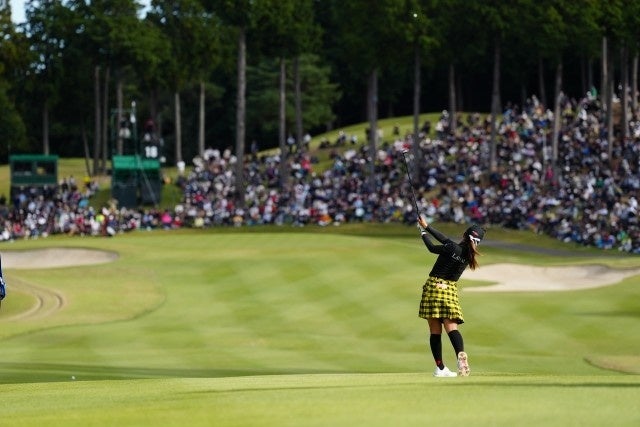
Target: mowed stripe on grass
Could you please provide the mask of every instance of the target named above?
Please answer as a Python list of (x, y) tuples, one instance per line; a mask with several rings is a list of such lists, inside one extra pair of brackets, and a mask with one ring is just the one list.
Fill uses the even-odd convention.
[(260, 376), (196, 379), (191, 378), (148, 380), (75, 382), (38, 384), (12, 384), (3, 387), (4, 408), (0, 426), (27, 427), (47, 425), (73, 427), (112, 425), (125, 426), (157, 425), (168, 426), (330, 426), (422, 426), (426, 424), (487, 426), (502, 425), (535, 426), (546, 425), (602, 425), (633, 426), (639, 419), (635, 403), (640, 396), (640, 379), (636, 376), (607, 376), (603, 377), (577, 376), (501, 376), (449, 379), (436, 379), (422, 373), (399, 374), (331, 374)]
[[(421, 287), (433, 259), (417, 238), (395, 239), (325, 235), (245, 233), (241, 234), (161, 234), (154, 239), (150, 234), (119, 236), (123, 248), (120, 259), (109, 268), (101, 266), (15, 273), (64, 293), (69, 300), (67, 324), (78, 323), (73, 333), (84, 363), (135, 368), (158, 368), (161, 376), (168, 369), (191, 369), (214, 377), (232, 374), (323, 372), (405, 372), (431, 368), (425, 322), (416, 317)], [(462, 328), (475, 372), (501, 372), (514, 365), (518, 372), (593, 372), (583, 358), (603, 351), (589, 337), (614, 335), (605, 351), (610, 354), (630, 348), (618, 331), (609, 331), (606, 322), (588, 312), (599, 309), (604, 313), (617, 310), (616, 305), (634, 290), (623, 285), (604, 289), (563, 293), (465, 293), (462, 282), (462, 301), (468, 322)], [(43, 332), (43, 339), (56, 345), (28, 344), (39, 338), (39, 333), (17, 339), (21, 344), (5, 343), (6, 361), (64, 363), (68, 355), (59, 344), (67, 339), (68, 329)], [(451, 365), (454, 358), (444, 335), (445, 360)], [(46, 330), (56, 319), (47, 319), (39, 324)], [(118, 246), (116, 239), (109, 241), (111, 251)], [(164, 296), (160, 306), (155, 295)], [(109, 278), (106, 271), (120, 276)], [(482, 260), (491, 261), (490, 252)], [(86, 274), (93, 268), (99, 274)]]
[[(402, 370), (418, 366), (414, 361), (423, 359), (408, 352), (416, 341), (406, 338), (417, 331), (413, 327), (405, 328), (397, 320), (405, 316), (415, 322), (416, 286), (411, 274), (405, 275), (397, 253), (387, 254), (386, 240), (326, 235), (316, 236), (278, 234), (202, 235), (160, 235), (155, 240), (145, 234), (139, 236), (120, 236), (124, 247), (119, 260), (111, 265), (111, 272), (122, 272), (124, 277), (86, 274), (89, 267), (62, 269), (40, 281), (64, 293), (75, 303), (69, 308), (96, 317), (105, 316), (107, 323), (85, 326), (82, 320), (71, 333), (82, 336), (76, 339), (84, 364), (110, 365), (133, 369), (158, 367), (159, 375), (178, 367), (212, 375), (247, 373), (334, 372)], [(40, 335), (49, 342), (65, 342), (69, 328), (16, 338), (16, 347), (20, 348), (14, 359), (7, 347), (7, 360), (64, 364), (68, 355), (57, 346), (31, 345)], [(160, 306), (146, 313), (148, 293), (136, 293), (139, 284), (151, 280), (164, 299)], [(77, 296), (94, 289), (111, 293), (104, 300), (77, 300)], [(128, 321), (121, 322), (127, 315), (120, 313), (108, 320), (114, 305), (121, 306), (124, 300), (131, 306)], [(89, 276), (81, 288), (76, 281), (66, 281), (72, 275)], [(406, 359), (396, 360), (399, 348)], [(104, 285), (95, 285), (90, 281), (101, 281)], [(407, 366), (406, 357), (414, 360)], [(43, 321), (41, 329), (50, 325)], [(22, 271), (13, 274), (33, 274)]]
[[(475, 425), (533, 425), (548, 424), (577, 425), (602, 419), (599, 414), (617, 415), (618, 425), (630, 425), (639, 419), (626, 409), (637, 402), (638, 378), (594, 367), (632, 372), (640, 353), (640, 321), (637, 308), (637, 277), (608, 288), (556, 293), (464, 293), (464, 286), (475, 285), (471, 279), (461, 282), (466, 322), (462, 328), (472, 365), (472, 377), (444, 382), (431, 378), (432, 365), (425, 322), (416, 317), (421, 288), (433, 260), (418, 237), (377, 238), (315, 233), (157, 233), (133, 233), (108, 240), (85, 239), (82, 245), (118, 252), (121, 258), (109, 265), (30, 271), (6, 269), (5, 274), (64, 294), (68, 305), (49, 318), (6, 322), (13, 331), (3, 335), (0, 369), (3, 396), (13, 407), (10, 418), (0, 417), (0, 423), (20, 420), (10, 425), (85, 425), (89, 418), (96, 425), (328, 425), (424, 425), (425, 419), (451, 423), (463, 421)], [(69, 245), (75, 240), (55, 238), (47, 241), (16, 242), (16, 248)], [(452, 396), (472, 403), (462, 411), (450, 410)], [(454, 365), (452, 351), (445, 334), (443, 344), (447, 364)], [(483, 263), (494, 262), (491, 247), (483, 247)], [(571, 417), (577, 411), (596, 411), (592, 417)], [(527, 254), (513, 253), (520, 263), (527, 263)], [(563, 261), (549, 256), (549, 264)]]
[[(260, 241), (261, 247), (266, 247), (262, 256), (252, 259), (248, 265), (242, 265), (243, 256), (232, 262), (227, 255), (224, 262), (234, 265), (238, 275), (231, 284), (225, 285), (222, 292), (216, 293), (215, 299), (224, 299), (226, 305), (237, 308), (225, 314), (231, 317), (219, 320), (234, 325), (246, 325), (256, 347), (270, 346), (300, 354), (299, 366), (290, 362), (278, 366), (288, 372), (293, 368), (312, 371), (321, 370), (340, 371), (365, 368), (381, 356), (379, 349), (370, 348), (369, 342), (381, 336), (396, 342), (396, 334), (387, 333), (398, 321), (397, 304), (392, 304), (401, 297), (391, 295), (395, 285), (388, 277), (396, 274), (395, 265), (369, 261), (370, 269), (359, 268), (363, 258), (372, 259), (372, 252), (367, 253), (362, 248), (368, 239), (340, 237), (327, 239), (324, 235), (309, 241), (311, 245), (298, 247), (290, 237), (282, 239), (285, 249), (270, 249), (271, 245), (278, 244), (278, 236), (269, 236), (268, 242)], [(270, 360), (262, 360), (256, 363), (262, 365)], [(337, 357), (341, 353), (351, 353), (343, 357)], [(358, 361), (345, 365), (355, 357)], [(407, 334), (397, 329), (393, 332)], [(314, 360), (324, 363), (315, 364)]]

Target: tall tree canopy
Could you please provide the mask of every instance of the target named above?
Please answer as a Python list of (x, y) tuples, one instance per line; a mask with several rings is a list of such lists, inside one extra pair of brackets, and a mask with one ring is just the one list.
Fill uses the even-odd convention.
[[(374, 128), (377, 118), (442, 110), (487, 112), (505, 100), (522, 101), (533, 95), (552, 104), (558, 80), (566, 95), (581, 96), (587, 87), (598, 87), (603, 100), (608, 86), (637, 84), (638, 28), (635, 2), (629, 0), (572, 2), (567, 0), (517, 0), (513, 2), (469, 0), (328, 0), (324, 1), (210, 0), (153, 1), (144, 14), (139, 0), (68, 0), (28, 1), (27, 20), (23, 25), (12, 24), (6, 10), (0, 16), (3, 36), (1, 43), (0, 97), (5, 113), (2, 126), (13, 150), (42, 152), (50, 150), (63, 155), (79, 155), (93, 128), (94, 147), (105, 156), (114, 151), (114, 129), (135, 100), (139, 117), (152, 117), (176, 154), (169, 162), (201, 152), (205, 144), (219, 148), (233, 147), (237, 155), (244, 156), (247, 141), (258, 140), (263, 148), (279, 145), (283, 129), (296, 135), (368, 120)], [(632, 95), (630, 105), (637, 105), (635, 90), (624, 91)], [(275, 98), (279, 108), (266, 108)], [(4, 144), (1, 152), (8, 153), (9, 142)], [(176, 103), (176, 94), (185, 102)]]

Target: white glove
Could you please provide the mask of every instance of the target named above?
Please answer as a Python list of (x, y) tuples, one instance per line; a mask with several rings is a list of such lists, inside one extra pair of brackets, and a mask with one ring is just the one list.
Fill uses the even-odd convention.
[(417, 227), (420, 231), (421, 235), (426, 234), (426, 229), (421, 226), (420, 223), (417, 223)]

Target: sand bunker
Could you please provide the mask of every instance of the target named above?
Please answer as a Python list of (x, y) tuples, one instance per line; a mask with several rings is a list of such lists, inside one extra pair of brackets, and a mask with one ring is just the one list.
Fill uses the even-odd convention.
[(38, 269), (76, 266), (100, 264), (111, 262), (119, 258), (116, 253), (98, 250), (73, 248), (53, 248), (49, 249), (42, 249), (23, 251), (14, 251), (0, 252), (2, 259), (2, 265), (4, 269)]
[(465, 292), (505, 292), (524, 291), (528, 292), (535, 291), (563, 291), (585, 289), (614, 285), (628, 277), (640, 274), (640, 268), (632, 269), (613, 269), (600, 265), (543, 267), (514, 264), (494, 264), (482, 266), (476, 271), (466, 270), (463, 276), (464, 279), (485, 281), (497, 283), (492, 285), (479, 287), (469, 287), (464, 289)]
[[(600, 265), (543, 267), (504, 263), (481, 266), (477, 271), (466, 270), (462, 278), (472, 280), (486, 281), (496, 283), (488, 286), (463, 288), (465, 292), (562, 291), (585, 289), (614, 285), (628, 277), (640, 274), (640, 268), (632, 269), (613, 269)], [(52, 248), (24, 251), (14, 251), (2, 252), (2, 264), (5, 269), (38, 269), (99, 264), (111, 262), (119, 258), (116, 253), (98, 250), (73, 248)]]
[[(50, 248), (22, 251), (1, 251), (2, 261), (2, 266), (5, 271), (13, 269), (22, 270), (40, 269), (101, 264), (112, 262), (118, 258), (118, 253), (90, 249), (70, 248)], [(9, 296), (7, 300), (11, 302), (11, 294), (14, 290), (32, 296), (35, 302), (31, 307), (10, 317), (5, 317), (3, 321), (9, 321), (42, 318), (52, 315), (66, 306), (66, 299), (64, 294), (52, 289), (34, 284), (18, 279), (11, 279), (9, 283)]]

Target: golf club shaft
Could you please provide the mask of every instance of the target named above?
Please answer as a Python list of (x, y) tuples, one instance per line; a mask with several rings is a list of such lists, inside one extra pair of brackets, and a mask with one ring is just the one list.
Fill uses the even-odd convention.
[(406, 155), (406, 151), (403, 151), (403, 156), (405, 164), (406, 170), (410, 185), (413, 198), (414, 205), (416, 209), (416, 213), (419, 217), (420, 213), (420, 210), (418, 206), (413, 184)]

